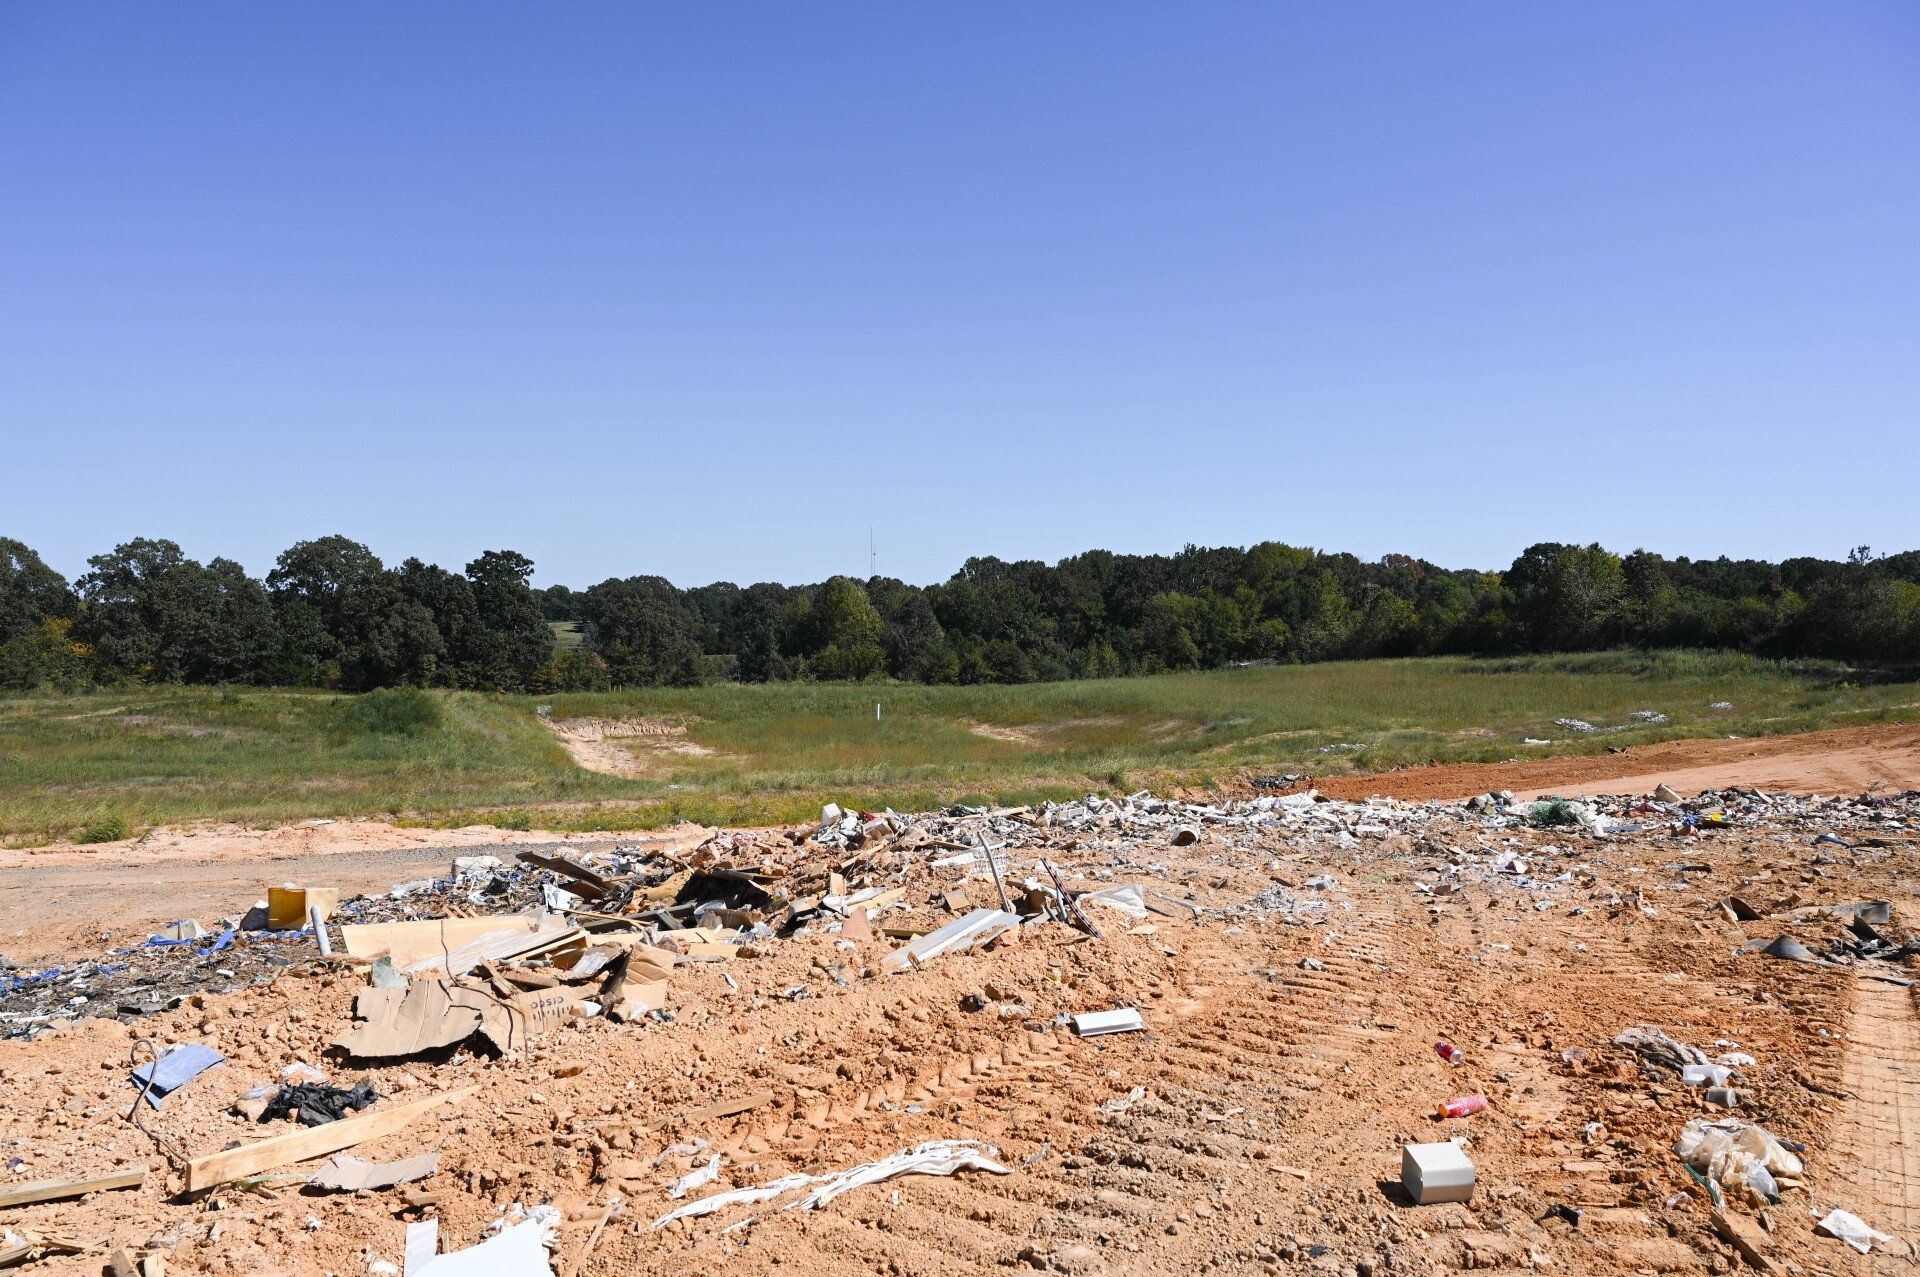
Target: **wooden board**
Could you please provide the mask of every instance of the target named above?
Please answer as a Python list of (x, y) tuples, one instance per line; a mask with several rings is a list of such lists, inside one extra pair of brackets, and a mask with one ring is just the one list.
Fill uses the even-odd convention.
[(773, 1091), (757, 1091), (737, 1098), (686, 1110), (662, 1117), (651, 1119), (641, 1124), (640, 1129), (644, 1131), (653, 1131), (681, 1121), (698, 1121), (731, 1116), (752, 1110), (773, 1101), (775, 1097)]
[(531, 934), (539, 924), (534, 917), (522, 915), (494, 915), (471, 918), (447, 918), (376, 924), (347, 924), (339, 927), (346, 951), (350, 956), (371, 958), (386, 954), (397, 967), (402, 967), (461, 948), (488, 935), (504, 931)]
[(591, 899), (603, 894), (612, 886), (611, 882), (591, 869), (563, 857), (530, 850), (518, 852), (516, 857), (521, 861), (566, 877), (574, 884), (570, 889), (578, 895)]
[(278, 1167), (326, 1155), (397, 1132), (433, 1109), (466, 1100), (479, 1088), (469, 1087), (393, 1106), (190, 1159), (186, 1174), (186, 1191), (197, 1192)]
[(146, 1174), (145, 1166), (134, 1166), (105, 1176), (75, 1181), (40, 1181), (19, 1185), (0, 1191), (0, 1208), (4, 1208), (76, 1197), (95, 1192), (139, 1187)]

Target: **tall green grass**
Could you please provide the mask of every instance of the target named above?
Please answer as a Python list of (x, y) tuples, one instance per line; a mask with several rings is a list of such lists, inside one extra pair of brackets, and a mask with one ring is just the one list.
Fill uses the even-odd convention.
[[(909, 809), (960, 800), (1022, 801), (1158, 783), (1200, 783), (1250, 770), (1332, 772), (1428, 761), (1486, 761), (1691, 736), (1755, 735), (1920, 717), (1920, 686), (1895, 682), (1865, 684), (1837, 664), (1778, 663), (1716, 653), (1622, 653), (1491, 661), (1444, 658), (1271, 667), (1131, 679), (967, 688), (885, 684), (734, 685), (527, 697), (401, 691), (358, 698), (306, 691), (155, 688), (0, 700), (0, 837), (15, 844), (205, 818), (265, 824), (315, 816), (383, 815), (436, 824), (480, 821), (551, 828), (620, 829), (690, 818), (730, 823), (804, 818), (824, 799)], [(578, 769), (535, 714), (539, 705), (556, 717), (671, 720), (703, 754), (637, 746), (648, 775), (632, 780)], [(1581, 735), (1553, 725), (1562, 716), (1622, 730)], [(1669, 716), (1656, 725), (1631, 718), (1640, 709)]]

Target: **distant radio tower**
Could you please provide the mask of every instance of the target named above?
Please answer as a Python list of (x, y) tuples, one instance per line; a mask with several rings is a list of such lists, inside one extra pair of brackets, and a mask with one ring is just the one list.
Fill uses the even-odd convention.
[(872, 524), (870, 525), (869, 532), (870, 549), (869, 560), (869, 576), (870, 580), (877, 576), (877, 554)]

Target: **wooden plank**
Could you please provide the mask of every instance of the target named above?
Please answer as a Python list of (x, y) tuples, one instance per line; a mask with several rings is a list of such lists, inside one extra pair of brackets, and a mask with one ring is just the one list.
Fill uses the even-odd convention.
[(191, 1159), (186, 1170), (186, 1191), (197, 1192), (271, 1169), (337, 1152), (399, 1131), (424, 1114), (442, 1106), (462, 1102), (479, 1088), (469, 1087), (370, 1112)]
[(644, 1131), (654, 1131), (678, 1122), (706, 1120), (736, 1115), (762, 1106), (773, 1101), (775, 1097), (773, 1091), (758, 1091), (737, 1098), (682, 1111), (642, 1123), (640, 1129)]
[(590, 898), (604, 894), (613, 885), (610, 881), (591, 869), (560, 856), (551, 855), (531, 850), (523, 850), (516, 854), (519, 860), (566, 877), (578, 886), (574, 889), (577, 894)]
[(20, 1185), (0, 1191), (0, 1208), (4, 1208), (82, 1196), (89, 1193), (139, 1187), (146, 1173), (145, 1166), (133, 1166), (104, 1176), (78, 1181), (41, 1181)]

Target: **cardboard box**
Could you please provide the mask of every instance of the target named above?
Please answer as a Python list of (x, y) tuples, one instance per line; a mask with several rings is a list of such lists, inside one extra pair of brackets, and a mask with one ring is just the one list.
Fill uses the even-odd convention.
[(303, 887), (287, 884), (270, 888), (268, 894), (268, 928), (276, 930), (292, 929), (297, 930), (308, 926), (308, 909), (316, 906), (320, 908), (323, 921), (331, 917), (338, 907), (340, 896), (338, 888), (324, 887)]

